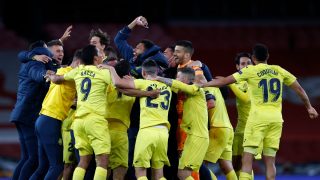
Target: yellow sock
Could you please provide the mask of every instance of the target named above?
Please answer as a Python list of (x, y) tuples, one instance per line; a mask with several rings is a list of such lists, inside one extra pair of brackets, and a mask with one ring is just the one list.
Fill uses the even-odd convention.
[(193, 180), (195, 179), (191, 176), (189, 176), (184, 180)]
[(241, 171), (239, 176), (239, 180), (252, 180), (252, 175), (248, 173), (244, 172)]
[(140, 177), (136, 180), (147, 180), (149, 179), (145, 176), (141, 176), (143, 177)]
[(75, 180), (83, 180), (86, 172), (86, 170), (80, 167), (78, 167), (74, 170), (73, 177), (72, 179)]
[(105, 169), (101, 167), (96, 167), (95, 173), (94, 176), (94, 180), (106, 180), (107, 176), (107, 169)]
[(254, 180), (254, 171), (252, 169), (252, 180)]
[(217, 178), (214, 173), (210, 170), (209, 169), (211, 177), (213, 180), (217, 180)]
[(230, 171), (227, 175), (226, 173), (226, 179), (229, 180), (238, 180), (238, 178), (234, 170)]

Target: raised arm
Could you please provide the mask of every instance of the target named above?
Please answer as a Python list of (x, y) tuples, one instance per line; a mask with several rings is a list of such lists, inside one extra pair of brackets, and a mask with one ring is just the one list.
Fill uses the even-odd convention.
[(139, 25), (137, 26), (141, 26), (147, 28), (148, 28), (148, 23), (146, 18), (142, 16), (140, 16), (136, 18), (128, 25), (128, 28), (132, 29), (136, 26)]
[(145, 18), (141, 16), (140, 16), (136, 18), (127, 26), (126, 26), (118, 32), (114, 39), (114, 42), (117, 48), (122, 56), (125, 60), (129, 61), (134, 57), (133, 50), (132, 46), (129, 45), (127, 41), (133, 28), (138, 25), (139, 26), (147, 27), (148, 24)]
[(62, 43), (66, 40), (71, 36), (71, 32), (72, 26), (73, 25), (68, 26), (64, 33), (59, 39), (60, 42)]
[(303, 102), (308, 112), (310, 118), (313, 119), (317, 118), (318, 116), (318, 115), (317, 111), (313, 108), (305, 91), (298, 82), (297, 79), (296, 81), (292, 83), (289, 87), (295, 91), (295, 92), (300, 98)]
[(134, 56), (133, 51), (133, 47), (128, 44), (127, 40), (130, 35), (131, 31), (131, 29), (126, 26), (118, 32), (114, 39), (114, 42), (117, 48), (122, 56), (126, 61), (130, 61), (133, 57)]

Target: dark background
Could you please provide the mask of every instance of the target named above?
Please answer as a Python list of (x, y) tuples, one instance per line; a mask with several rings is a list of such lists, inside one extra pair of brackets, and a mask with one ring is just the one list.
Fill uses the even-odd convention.
[[(69, 25), (73, 25), (71, 37), (65, 44), (66, 59), (71, 57), (75, 49), (80, 48), (87, 44), (90, 30), (98, 27), (110, 34), (113, 38), (119, 30), (132, 21), (136, 17), (143, 14), (148, 20), (150, 29), (137, 28), (133, 31), (129, 41), (133, 46), (142, 39), (147, 38), (152, 40), (163, 49), (177, 40), (186, 39), (192, 41), (195, 49), (194, 60), (199, 59), (207, 64), (214, 75), (226, 76), (236, 71), (233, 60), (236, 54), (241, 51), (250, 52), (255, 43), (264, 43), (270, 48), (270, 64), (278, 64), (296, 75), (300, 83), (304, 87), (316, 109), (320, 112), (320, 63), (319, 59), (320, 45), (320, 0), (241, 0), (183, 1), (179, 0), (147, 1), (137, 0), (133, 1), (109, 0), (100, 1), (74, 0), (69, 1), (65, 0), (46, 1), (34, 0), (25, 1), (1, 0), (0, 7), (0, 134), (8, 129), (15, 131), (14, 127), (8, 123), (8, 117), (14, 105), (17, 83), (17, 73), (19, 66), (16, 57), (17, 52), (27, 48), (28, 43), (41, 39), (48, 41), (59, 38)], [(293, 92), (285, 90), (284, 95), (283, 115), (284, 121), (283, 135), (278, 155), (277, 162), (285, 165), (285, 172), (293, 173), (306, 172), (293, 169), (292, 163), (297, 164), (314, 163), (319, 164), (320, 160), (320, 121), (308, 119), (307, 112), (299, 99)], [(19, 158), (19, 150), (17, 137), (13, 135), (13, 141), (6, 141), (0, 140), (0, 156)], [(234, 97), (231, 93), (229, 99), (226, 101), (230, 118), (234, 126), (236, 123), (236, 114)], [(319, 165), (312, 173), (320, 174)], [(8, 137), (5, 132), (0, 137)]]
[(140, 0), (124, 1), (118, 0), (114, 1), (108, 0), (101, 1), (57, 0), (53, 1), (33, 0), (24, 1), (2, 0), (0, 4), (1, 9), (0, 12), (3, 22), (7, 27), (16, 31), (20, 34), (31, 40), (48, 37), (42, 29), (43, 25), (50, 23), (83, 22), (88, 23), (96, 22), (113, 23), (127, 23), (134, 17), (141, 15), (146, 16), (150, 22), (165, 25), (171, 22), (181, 21), (204, 22), (256, 21), (260, 22), (267, 21), (298, 21), (306, 23), (311, 22), (319, 22), (320, 16), (320, 1), (316, 0), (220, 0), (211, 0), (213, 1), (201, 0), (194, 1), (186, 0), (178, 0), (146, 1)]

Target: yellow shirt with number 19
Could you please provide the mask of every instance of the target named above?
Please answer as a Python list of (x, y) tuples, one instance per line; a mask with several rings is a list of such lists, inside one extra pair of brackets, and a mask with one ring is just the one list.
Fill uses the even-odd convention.
[(292, 84), (297, 78), (284, 69), (279, 66), (275, 65), (270, 65), (261, 63), (254, 66), (250, 65), (238, 72), (233, 74), (233, 76), (237, 82), (246, 81), (248, 84), (249, 94), (251, 101), (251, 107), (250, 114), (256, 116), (255, 121), (266, 122), (283, 122), (282, 115), (282, 98), (283, 84), (288, 86)]

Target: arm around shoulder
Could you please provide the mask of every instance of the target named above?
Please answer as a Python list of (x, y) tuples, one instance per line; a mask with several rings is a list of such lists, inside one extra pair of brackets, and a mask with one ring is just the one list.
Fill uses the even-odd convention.
[(204, 84), (204, 87), (220, 87), (226, 85), (231, 84), (237, 81), (236, 80), (233, 76), (234, 75), (231, 75), (227, 77), (223, 77), (218, 79), (213, 79), (213, 80), (208, 82)]
[(45, 80), (44, 76), (45, 76), (47, 71), (44, 64), (39, 62), (33, 61), (32, 62), (28, 62), (28, 76), (33, 80), (37, 82), (44, 82)]
[(247, 90), (245, 93), (244, 91), (240, 90), (241, 89), (237, 87), (236, 84), (232, 83), (234, 84), (230, 84), (228, 85), (229, 87), (233, 92), (237, 98), (246, 103), (250, 101), (249, 95)]

